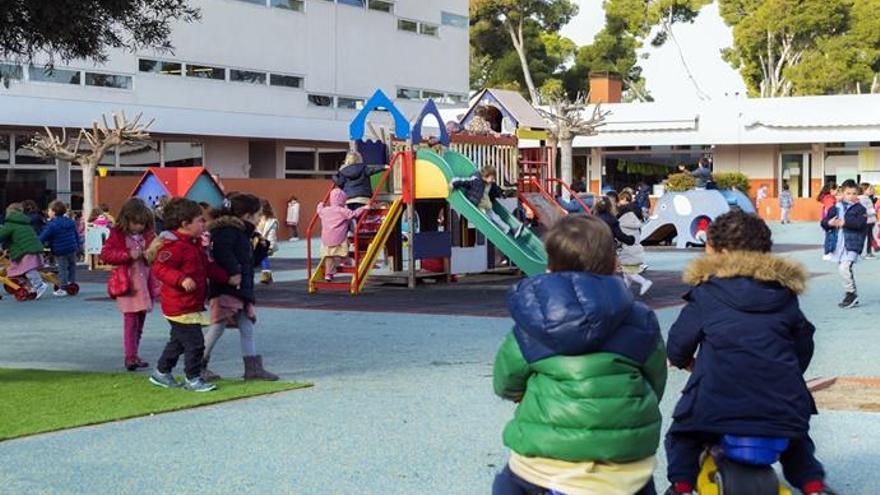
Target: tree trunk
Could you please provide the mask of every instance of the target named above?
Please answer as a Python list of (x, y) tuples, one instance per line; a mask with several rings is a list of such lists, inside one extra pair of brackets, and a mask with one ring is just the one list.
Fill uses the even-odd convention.
[(83, 218), (87, 220), (94, 206), (95, 193), (94, 178), (97, 165), (97, 162), (86, 162), (81, 164), (82, 166), (83, 192)]
[[(561, 180), (567, 184), (571, 185), (573, 181), (573, 141), (572, 137), (567, 139), (562, 139), (559, 141), (561, 156)], [(564, 190), (562, 194), (565, 199), (568, 200), (570, 196), (568, 190)]]
[(513, 45), (519, 57), (523, 74), (525, 80), (532, 104), (536, 106), (539, 105), (539, 96), (531, 75), (525, 51), (521, 20), (516, 31), (512, 23), (508, 22), (508, 30)]

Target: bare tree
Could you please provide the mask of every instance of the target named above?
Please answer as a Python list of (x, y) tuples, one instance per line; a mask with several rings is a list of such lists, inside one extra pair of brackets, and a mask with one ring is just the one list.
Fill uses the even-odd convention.
[[(573, 139), (578, 136), (591, 136), (597, 134), (597, 129), (605, 124), (605, 119), (611, 112), (607, 110), (603, 110), (600, 103), (593, 105), (589, 104), (589, 95), (580, 94), (572, 101), (561, 95), (552, 96), (546, 107), (537, 109), (548, 123), (550, 135), (559, 146), (561, 150), (561, 179), (568, 184), (572, 184), (573, 176)], [(568, 195), (567, 191), (563, 191), (564, 196)]]
[(124, 113), (110, 115), (112, 126), (108, 124), (107, 115), (102, 115), (101, 122), (94, 121), (90, 129), (80, 129), (75, 142), (69, 142), (66, 129), (62, 128), (60, 137), (47, 127), (44, 127), (45, 135), (38, 134), (26, 147), (41, 157), (61, 159), (81, 166), (82, 170), (84, 195), (83, 208), (84, 216), (88, 216), (94, 205), (94, 179), (98, 164), (107, 151), (121, 145), (146, 141), (150, 139), (148, 128), (153, 124), (152, 120), (145, 125), (140, 123), (141, 113), (133, 121), (128, 122)]

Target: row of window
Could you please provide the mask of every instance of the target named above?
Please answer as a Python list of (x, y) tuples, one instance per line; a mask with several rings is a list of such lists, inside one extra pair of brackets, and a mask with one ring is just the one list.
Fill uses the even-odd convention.
[(453, 93), (446, 93), (439, 91), (415, 88), (399, 87), (396, 95), (397, 99), (406, 100), (419, 100), (426, 101), (432, 98), (435, 102), (453, 105), (467, 103), (469, 97), (465, 94)]
[(27, 66), (27, 71), (24, 71), (22, 66), (18, 65), (0, 63), (0, 75), (9, 80), (28, 80), (34, 82), (42, 82), (111, 88), (132, 90), (133, 78), (127, 75), (95, 72), (70, 69), (48, 69), (31, 65)]
[(285, 178), (310, 178), (325, 177), (333, 174), (337, 172), (339, 167), (345, 159), (346, 151), (337, 149), (291, 148), (287, 148), (285, 154)]
[(142, 58), (138, 62), (140, 72), (173, 76), (234, 82), (296, 88), (302, 88), (304, 80), (301, 76), (271, 73), (260, 71), (237, 69), (201, 64), (186, 63)]

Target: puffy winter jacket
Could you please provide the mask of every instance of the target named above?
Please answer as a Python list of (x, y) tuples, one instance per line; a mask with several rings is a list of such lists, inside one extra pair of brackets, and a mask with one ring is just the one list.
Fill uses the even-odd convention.
[(371, 197), (373, 193), (370, 176), (386, 171), (386, 165), (368, 165), (360, 163), (344, 166), (334, 175), (332, 179), (335, 184), (344, 191), (350, 202), (354, 202), (352, 199), (367, 197)]
[(808, 431), (810, 415), (817, 410), (803, 377), (812, 357), (814, 328), (800, 310), (797, 295), (805, 289), (806, 273), (799, 264), (768, 254), (749, 252), (733, 252), (705, 256), (693, 262), (686, 270), (684, 280), (694, 286), (685, 297), (687, 304), (670, 330), (668, 338), (668, 357), (673, 365), (683, 368), (693, 363), (693, 371), (674, 410), (672, 431), (701, 432), (750, 436), (797, 437)]
[(609, 226), (616, 241), (623, 245), (631, 246), (636, 242), (636, 238), (631, 235), (628, 235), (621, 230), (619, 221), (611, 212), (602, 212), (595, 215), (595, 216), (604, 221)]
[(643, 459), (656, 453), (660, 438), (661, 418), (658, 404), (663, 394), (666, 380), (666, 357), (656, 315), (643, 304), (635, 302), (619, 277), (576, 272), (563, 272), (533, 276), (517, 284), (508, 295), (508, 306), (516, 325), (497, 353), (494, 369), (495, 393), (506, 399), (522, 401), (504, 431), (504, 444), (522, 456), (549, 458), (574, 462), (594, 460), (598, 461), (625, 462)]
[(43, 229), (39, 236), (39, 240), (44, 244), (48, 243), (53, 255), (64, 256), (76, 253), (80, 247), (80, 242), (76, 224), (72, 219), (64, 216), (55, 216)]
[[(201, 245), (200, 238), (191, 237), (178, 231), (165, 231), (158, 236), (152, 249), (156, 244), (160, 246), (151, 267), (154, 275), (161, 282), (160, 299), (163, 315), (168, 316), (178, 316), (204, 310), (208, 286), (208, 277), (212, 282), (226, 283), (229, 277), (224, 270), (208, 260), (205, 250)], [(191, 292), (186, 292), (181, 285), (186, 278), (191, 278), (197, 287)], [(148, 259), (152, 259), (152, 255), (148, 255)]]
[(212, 222), (209, 226), (211, 242), (211, 254), (215, 262), (230, 276), (240, 274), (242, 279), (239, 287), (230, 286), (224, 281), (210, 283), (209, 290), (209, 299), (223, 295), (230, 295), (250, 303), (255, 302), (254, 285), (254, 248), (251, 242), (255, 229), (254, 225), (233, 216), (222, 216)]
[[(450, 184), (453, 188), (462, 190), (467, 198), (475, 205), (479, 205), (482, 200), (487, 185), (477, 171), (471, 177), (463, 178), (453, 178)], [(489, 199), (493, 201), (503, 196), (503, 191), (496, 183), (491, 183), (489, 191)]]
[(39, 254), (43, 253), (43, 246), (32, 227), (30, 218), (23, 213), (19, 212), (15, 212), (10, 214), (6, 217), (5, 222), (0, 228), (0, 243), (8, 244), (9, 255), (10, 259), (17, 261), (29, 254)]
[[(859, 203), (850, 204), (842, 203), (845, 209), (844, 218), (844, 226), (838, 231), (843, 233), (845, 240), (845, 247), (847, 251), (852, 251), (861, 254), (865, 246), (865, 228), (867, 224), (867, 212), (864, 207)], [(830, 226), (828, 222), (838, 217), (838, 207), (831, 207), (821, 222), (821, 226), (827, 231), (832, 230), (836, 229)]]
[(619, 219), (619, 225), (622, 233), (633, 238), (634, 242), (630, 245), (623, 244), (620, 249), (618, 257), (621, 265), (641, 265), (644, 261), (644, 249), (640, 243), (642, 223), (634, 211), (628, 209)]

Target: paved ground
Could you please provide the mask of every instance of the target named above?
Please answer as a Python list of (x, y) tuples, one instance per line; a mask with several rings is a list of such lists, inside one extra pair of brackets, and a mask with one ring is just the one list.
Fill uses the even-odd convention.
[[(376, 303), (372, 309), (347, 296), (322, 304), (320, 310), (304, 309), (306, 296), (293, 290), (278, 291), (285, 306), (259, 310), (258, 343), (270, 368), (286, 377), (315, 381), (313, 389), (0, 443), (0, 494), (256, 493), (331, 494), (487, 494), (494, 473), (507, 459), (499, 436), (514, 407), (491, 396), (491, 364), (496, 348), (511, 325), (506, 317), (449, 314), (449, 294), (433, 288), (416, 291), (421, 307), (445, 301), (444, 315), (405, 313), (400, 305), (389, 311), (385, 306), (402, 296), (367, 295)], [(6, 297), (0, 304), (5, 323), (0, 331), (0, 366), (117, 371), (121, 365), (121, 319), (99, 283), (86, 283), (83, 298), (17, 303)], [(832, 265), (819, 260), (817, 228), (811, 224), (774, 227), (776, 241), (784, 254), (804, 262), (815, 275), (801, 305), (817, 326), (817, 352), (808, 376), (851, 375), (880, 376), (880, 339), (875, 328), (880, 314), (880, 261), (861, 263), (856, 270), (864, 307), (844, 313), (835, 307), (842, 294)], [(832, 483), (844, 494), (872, 495), (880, 492), (880, 431), (877, 414), (825, 411), (812, 422), (821, 458), (826, 462)], [(652, 297), (662, 326), (667, 329), (679, 311), (670, 305), (681, 293), (674, 279), (665, 274)], [(242, 372), (234, 330), (220, 343), (216, 358), (216, 371), (231, 375)], [(168, 329), (155, 312), (149, 316), (141, 354), (153, 361), (160, 351)], [(651, 251), (648, 261), (657, 273), (680, 271), (696, 252)], [(296, 287), (305, 276), (300, 261), (282, 261), (279, 279)], [(662, 409), (668, 416), (687, 375), (673, 371)], [(472, 308), (474, 299), (504, 292), (499, 287), (476, 287), (460, 296)], [(285, 245), (281, 256), (292, 259), (302, 258), (303, 244)]]

